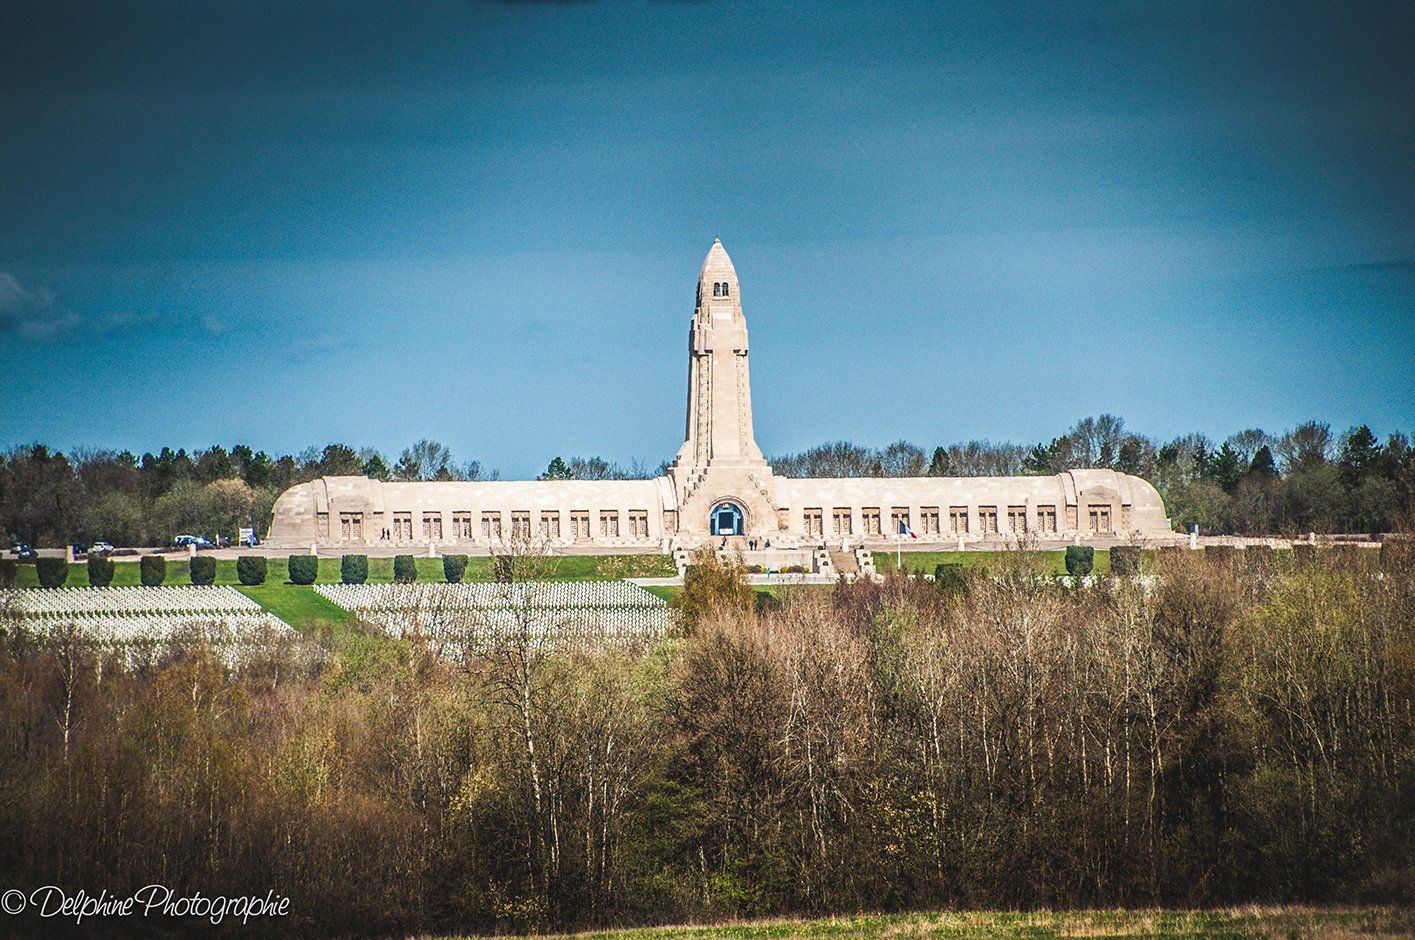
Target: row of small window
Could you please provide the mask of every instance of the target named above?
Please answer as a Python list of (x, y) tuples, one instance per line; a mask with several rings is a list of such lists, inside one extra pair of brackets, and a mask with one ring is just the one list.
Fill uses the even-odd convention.
[(715, 282), (713, 285), (713, 297), (730, 297), (730, 287), (728, 282)]
[[(486, 510), (477, 516), (470, 512), (452, 512), (451, 539), (472, 541), (478, 534), (482, 540), (499, 541), (507, 535), (517, 539), (530, 539), (532, 535), (532, 513), (528, 511), (511, 511), (509, 528), (503, 528), (503, 512)], [(600, 511), (596, 514), (582, 510), (569, 512), (569, 532), (573, 539), (592, 539), (592, 521), (597, 517), (599, 538), (617, 538), (621, 535), (620, 512), (616, 510)], [(414, 540), (414, 515), (409, 512), (391, 514), (391, 525), (374, 534), (378, 540), (409, 541)], [(344, 512), (339, 514), (340, 536), (343, 540), (361, 540), (365, 538), (363, 512)], [(540, 538), (561, 539), (561, 514), (558, 510), (538, 513), (537, 531)], [(426, 540), (440, 540), (444, 538), (443, 513), (421, 513), (421, 537)], [(626, 533), (633, 538), (649, 538), (648, 515), (646, 510), (626, 511)], [(328, 537), (328, 514), (320, 513), (318, 523), (321, 537)]]
[[(919, 535), (940, 535), (944, 530), (940, 527), (945, 520), (948, 534), (970, 534), (970, 511), (968, 506), (951, 506), (944, 518), (939, 507), (922, 507), (919, 511), (919, 526), (915, 527), (909, 506), (891, 508), (889, 534), (902, 533), (905, 528)], [(1040, 532), (1053, 533), (1058, 531), (1057, 509), (1053, 504), (1035, 507), (1035, 518), (1030, 520), (1027, 506), (1006, 506), (1005, 513), (1006, 531), (1010, 533)], [(853, 512), (850, 507), (836, 507), (831, 512), (831, 534), (836, 537), (855, 535)], [(999, 534), (999, 508), (995, 506), (979, 506), (976, 511), (979, 534)], [(868, 536), (885, 534), (881, 527), (881, 509), (864, 507), (861, 512), (861, 534)], [(1110, 506), (1091, 506), (1089, 510), (1089, 529), (1094, 532), (1111, 532)], [(820, 508), (806, 508), (803, 513), (806, 535), (824, 537), (824, 511)]]

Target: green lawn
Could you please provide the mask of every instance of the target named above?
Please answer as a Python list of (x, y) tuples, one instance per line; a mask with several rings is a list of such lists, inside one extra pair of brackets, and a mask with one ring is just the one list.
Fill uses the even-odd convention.
[(304, 633), (326, 623), (335, 626), (345, 626), (354, 622), (356, 617), (352, 613), (334, 604), (309, 587), (289, 584), (268, 582), (258, 586), (241, 586), (237, 589), (288, 624)]
[(1038, 940), (1068, 937), (1109, 938), (1252, 938), (1301, 937), (1309, 940), (1398, 937), (1415, 935), (1415, 911), (1371, 908), (1332, 910), (1244, 907), (1212, 911), (1117, 910), (1062, 912), (968, 912), (834, 917), (816, 920), (774, 920), (707, 926), (684, 926), (591, 932), (575, 935), (583, 940), (788, 940), (793, 937), (856, 940), (966, 937), (993, 940)]

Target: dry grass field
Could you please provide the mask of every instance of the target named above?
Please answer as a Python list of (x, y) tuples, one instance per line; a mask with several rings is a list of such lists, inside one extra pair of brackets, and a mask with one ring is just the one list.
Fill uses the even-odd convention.
[(708, 926), (677, 926), (592, 932), (572, 935), (578, 940), (830, 940), (924, 940), (928, 938), (984, 938), (988, 940), (1046, 940), (1050, 938), (1233, 938), (1301, 938), (1305, 940), (1380, 940), (1415, 936), (1415, 910), (1393, 908), (1244, 907), (1198, 911), (1162, 910), (1106, 910), (1063, 912), (937, 912), (891, 915), (868, 915), (807, 920), (774, 919), (737, 922)]

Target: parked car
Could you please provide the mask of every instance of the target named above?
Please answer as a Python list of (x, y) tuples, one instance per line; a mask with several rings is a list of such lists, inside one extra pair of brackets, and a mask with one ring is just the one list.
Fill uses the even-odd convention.
[(100, 540), (92, 544), (89, 549), (89, 554), (107, 555), (115, 550), (115, 546), (105, 541)]
[(172, 541), (175, 546), (183, 547), (193, 545), (199, 547), (210, 547), (213, 543), (203, 536), (195, 535), (179, 535)]
[(74, 555), (77, 556), (85, 554), (89, 549), (88, 543), (78, 542), (71, 542), (70, 547)]
[(18, 559), (26, 561), (33, 561), (39, 557), (38, 552), (31, 546), (27, 544), (16, 545), (15, 551)]

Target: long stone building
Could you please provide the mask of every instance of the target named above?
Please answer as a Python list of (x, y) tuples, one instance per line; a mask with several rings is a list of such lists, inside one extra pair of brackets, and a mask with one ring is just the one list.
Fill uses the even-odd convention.
[(999, 543), (1025, 536), (1040, 542), (1169, 540), (1174, 537), (1158, 492), (1143, 479), (1109, 470), (1075, 470), (1051, 476), (804, 479), (776, 477), (754, 438), (746, 328), (736, 271), (720, 241), (714, 242), (701, 268), (689, 337), (688, 403), (685, 439), (665, 477), (634, 481), (386, 482), (358, 476), (327, 477), (289, 488), (275, 503), (268, 544), (279, 547), (442, 549), (469, 553), (496, 551), (519, 539), (549, 550), (656, 552), (693, 547), (707, 541), (783, 548), (893, 546), (903, 525), (924, 544)]

